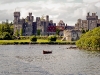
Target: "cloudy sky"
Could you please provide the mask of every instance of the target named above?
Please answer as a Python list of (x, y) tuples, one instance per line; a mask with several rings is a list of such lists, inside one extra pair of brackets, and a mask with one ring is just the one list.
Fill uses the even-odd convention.
[(13, 21), (13, 12), (16, 11), (20, 11), (21, 13), (21, 19), (22, 17), (24, 18), (29, 14), (27, 13), (32, 12), (34, 17), (41, 17), (43, 15), (49, 15), (50, 19), (54, 21), (53, 22), (57, 23), (61, 20), (62, 20), (69, 25), (76, 25), (74, 24), (78, 21), (76, 20), (80, 18), (82, 19), (86, 19), (86, 16), (87, 12), (90, 12), (90, 14), (93, 12), (97, 12), (97, 14), (99, 17), (100, 19), (100, 0), (0, 0), (0, 22), (3, 21), (5, 21), (7, 18), (9, 21)]

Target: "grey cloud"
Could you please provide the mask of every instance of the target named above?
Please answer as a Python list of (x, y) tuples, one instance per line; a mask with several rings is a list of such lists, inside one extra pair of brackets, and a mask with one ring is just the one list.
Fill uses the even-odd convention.
[(55, 3), (74, 3), (72, 2), (77, 3), (82, 3), (84, 1), (82, 0), (72, 0), (74, 1), (66, 0), (51, 0)]
[[(48, 0), (0, 0), (1, 5), (3, 3), (9, 3), (22, 2), (38, 2), (39, 1), (48, 2)], [(67, 0), (66, 0), (51, 0), (52, 2), (57, 3), (62, 3), (71, 2)], [(73, 0), (75, 1), (70, 1), (72, 2), (79, 3), (79, 2), (83, 2), (83, 0)]]
[[(44, 13), (44, 15), (55, 16), (57, 17), (51, 17), (50, 19), (54, 20), (55, 23), (55, 19), (57, 24), (59, 21), (60, 20), (62, 20), (69, 25), (72, 24), (74, 25), (77, 21), (77, 19), (82, 18), (80, 19), (85, 19), (86, 16), (83, 15), (83, 8), (86, 13), (90, 11), (92, 13), (93, 12), (97, 12), (97, 14), (99, 17), (100, 19), (100, 10), (99, 12), (100, 8), (100, 7), (95, 6), (95, 4), (90, 5), (92, 4), (81, 3), (77, 4), (76, 2), (73, 6), (74, 7), (67, 7), (67, 3), (65, 6), (64, 4), (66, 3), (63, 3), (63, 0), (61, 4), (60, 2), (61, 6), (62, 7), (58, 7), (60, 8), (56, 10), (48, 8), (47, 7), (43, 8), (42, 7), (41, 5), (34, 5), (36, 4), (25, 6), (27, 7), (24, 7), (22, 8), (27, 10), (27, 12), (32, 12), (34, 17), (40, 16), (41, 17)], [(8, 19), (13, 21), (13, 12), (15, 11), (11, 10), (7, 10), (9, 11), (5, 10), (0, 10), (0, 21)], [(21, 11), (21, 7), (17, 8), (20, 10), (18, 11)], [(54, 1), (58, 1), (60, 0), (56, 0)], [(26, 16), (28, 15), (27, 13)]]
[[(86, 13), (90, 11), (91, 13), (96, 12), (97, 12), (97, 14), (99, 17), (100, 19), (100, 10), (99, 12), (100, 8), (100, 7), (96, 7), (95, 5), (89, 5), (88, 7), (84, 5), (80, 6), (82, 5), (80, 5), (76, 7), (63, 8), (62, 12), (63, 11), (65, 12), (60, 13), (59, 11), (60, 15), (59, 14), (58, 19), (61, 19), (65, 22), (69, 22), (67, 23), (72, 22), (73, 23), (74, 21), (74, 25), (77, 21), (78, 18), (79, 20), (79, 18), (84, 20), (85, 18), (86, 20), (86, 15), (88, 14), (83, 15), (84, 11), (83, 13), (83, 8), (86, 12)], [(64, 11), (65, 10), (67, 11)], [(74, 15), (74, 13), (75, 13), (75, 14)], [(77, 16), (77, 14), (78, 14), (78, 15)]]
[(5, 21), (7, 19), (11, 21), (13, 20), (13, 12), (11, 12), (12, 10), (7, 11), (9, 10), (0, 10), (0, 21)]
[(23, 2), (33, 2), (44, 1), (48, 1), (46, 0), (0, 0), (0, 2), (1, 4), (10, 3)]

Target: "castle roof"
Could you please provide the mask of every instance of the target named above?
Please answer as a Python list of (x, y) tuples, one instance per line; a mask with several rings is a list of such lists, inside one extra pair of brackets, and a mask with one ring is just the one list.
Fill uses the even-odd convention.
[(68, 30), (72, 30), (76, 28), (73, 26), (66, 26), (67, 27), (64, 29)]

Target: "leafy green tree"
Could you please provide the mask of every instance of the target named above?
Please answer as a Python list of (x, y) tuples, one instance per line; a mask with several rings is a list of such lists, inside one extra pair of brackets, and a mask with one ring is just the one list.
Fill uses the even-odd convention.
[(6, 31), (4, 31), (4, 26), (2, 24), (1, 29), (1, 31), (2, 33)]
[(38, 28), (37, 32), (37, 35), (40, 35), (40, 30)]
[(85, 30), (82, 30), (82, 33), (85, 33)]
[(58, 29), (56, 29), (56, 34), (59, 35), (60, 30)]
[(23, 34), (23, 30), (21, 28), (20, 30), (20, 36), (24, 35)]
[(4, 32), (3, 35), (3, 40), (11, 40), (12, 39), (11, 35), (7, 32)]
[(4, 26), (4, 32), (6, 32), (10, 33), (11, 29), (10, 31), (10, 27), (8, 23), (7, 22)]
[(19, 37), (17, 36), (19, 36), (19, 32), (17, 28), (15, 34), (15, 36)]
[(82, 35), (80, 39), (76, 42), (77, 47), (84, 49), (96, 50), (100, 50), (100, 27), (97, 27), (93, 29), (94, 30), (89, 31)]

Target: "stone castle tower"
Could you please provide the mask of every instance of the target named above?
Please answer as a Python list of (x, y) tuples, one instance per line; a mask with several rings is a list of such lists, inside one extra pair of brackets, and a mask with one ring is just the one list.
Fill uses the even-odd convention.
[(24, 36), (25, 35), (30, 36), (28, 35), (33, 35), (32, 31), (33, 33), (33, 25), (34, 15), (33, 17), (31, 11), (28, 16), (27, 16), (25, 20), (26, 20), (25, 25), (24, 29), (25, 28)]
[(97, 13), (92, 13), (91, 17), (89, 12), (88, 11), (86, 18), (88, 22), (88, 29), (90, 30), (95, 28), (96, 26), (97, 28), (97, 24), (98, 16), (95, 14)]
[[(14, 34), (15, 34), (17, 30), (18, 32), (18, 34), (21, 35), (21, 32), (20, 32), (22, 29), (22, 35), (27, 36), (33, 35), (33, 25), (34, 15), (33, 17), (31, 11), (28, 16), (24, 19), (20, 19), (20, 12), (14, 12)], [(36, 26), (35, 24), (34, 26)]]
[(95, 14), (97, 13), (92, 13), (92, 14), (91, 16), (89, 12), (88, 11), (86, 18), (86, 20), (84, 20), (78, 19), (77, 23), (75, 24), (75, 28), (76, 30), (80, 30), (84, 29), (85, 30), (91, 30), (98, 26), (98, 24), (100, 24), (99, 20), (100, 21), (98, 18), (99, 17)]
[(14, 12), (14, 34), (18, 31), (19, 36), (20, 34), (19, 32), (22, 28), (22, 22), (23, 22), (25, 21), (21, 21), (20, 18), (20, 12)]
[(40, 19), (40, 17), (36, 17), (37, 29), (38, 31), (39, 29), (41, 33), (40, 34), (42, 35), (46, 35), (47, 33), (47, 28), (49, 24), (49, 16), (47, 14), (45, 20), (43, 15)]

